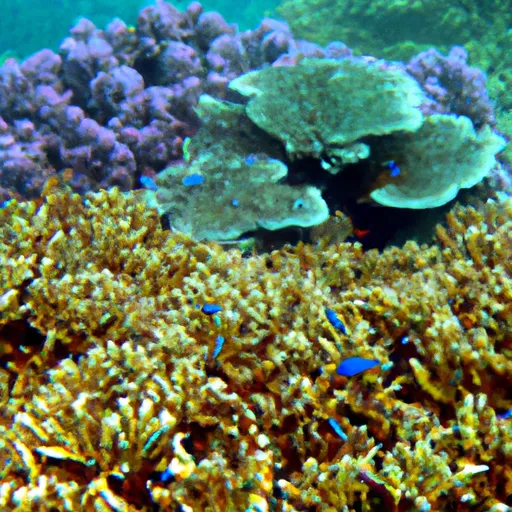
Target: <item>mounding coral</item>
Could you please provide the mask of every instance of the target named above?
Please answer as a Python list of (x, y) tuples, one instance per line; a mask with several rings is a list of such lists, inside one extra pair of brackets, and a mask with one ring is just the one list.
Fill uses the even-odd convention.
[(192, 2), (184, 12), (164, 1), (140, 10), (135, 26), (130, 26), (116, 18), (102, 31), (89, 20), (83, 18), (73, 27), (57, 53), (45, 48), (21, 62), (8, 57), (0, 69), (0, 200), (16, 197), (37, 198), (48, 176), (73, 168), (74, 176), (70, 184), (74, 190), (81, 192), (117, 186), (123, 190), (138, 188), (140, 176), (154, 177), (156, 173), (182, 158), (183, 140), (197, 131), (199, 119), (193, 110), (201, 93), (209, 93), (221, 98), (225, 96), (228, 82), (246, 71), (271, 63), (298, 46), (285, 23), (264, 19), (256, 30), (240, 32), (217, 13), (205, 12), (198, 2)]
[[(466, 208), (454, 208), (430, 245), (363, 252), (360, 244), (286, 247), (268, 254), (249, 256), (161, 229), (156, 210), (149, 210), (135, 193), (123, 194), (114, 189), (80, 197), (53, 180), (48, 184), (42, 203), (10, 201), (0, 212), (0, 327), (2, 368), (0, 372), (0, 508), (17, 511), (44, 506), (59, 510), (95, 509), (104, 510), (220, 510), (390, 510), (506, 510), (512, 496), (511, 380), (512, 370), (512, 204), (509, 199)], [(336, 374), (339, 363), (352, 357), (377, 360), (380, 366), (350, 379)]]

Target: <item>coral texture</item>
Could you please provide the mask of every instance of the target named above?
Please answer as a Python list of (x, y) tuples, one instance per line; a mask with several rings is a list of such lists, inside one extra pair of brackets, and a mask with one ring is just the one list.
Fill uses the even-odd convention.
[(138, 187), (140, 175), (153, 176), (172, 162), (181, 159), (183, 139), (197, 131), (198, 119), (193, 109), (201, 92), (224, 98), (229, 80), (244, 72), (271, 63), (297, 46), (285, 24), (271, 20), (263, 20), (259, 27), (253, 31), (238, 32), (217, 13), (204, 13), (199, 2), (192, 3), (184, 13), (164, 1), (140, 11), (136, 27), (130, 27), (119, 20), (112, 21), (105, 30), (100, 30), (89, 20), (81, 19), (62, 43), (58, 54), (46, 49), (20, 63), (10, 57), (0, 69), (0, 199), (18, 195), (31, 198), (38, 197), (47, 176), (70, 168), (74, 169), (72, 187), (79, 192), (113, 186), (128, 190)]
[(380, 204), (396, 207), (413, 208), (423, 208), (440, 206), (455, 198), (459, 189), (472, 187), (486, 177), (496, 165), (495, 155), (505, 147), (505, 140), (493, 133), (489, 126), (477, 133), (469, 118), (435, 114), (427, 118), (419, 130), (411, 134), (397, 135), (382, 145), (385, 152), (399, 162), (402, 178), (377, 189), (371, 193), (371, 197)]
[[(12, 201), (0, 212), (0, 325), (2, 369), (0, 373), (0, 508), (17, 511), (45, 507), (57, 510), (173, 510), (349, 510), (506, 510), (512, 495), (512, 441), (510, 423), (512, 372), (512, 202), (508, 201), (452, 210), (432, 243), (421, 247), (409, 241), (404, 247), (364, 253), (360, 245), (296, 246), (253, 257), (161, 230), (156, 211), (147, 209), (134, 192), (125, 195), (115, 189), (81, 197), (70, 193), (52, 179), (41, 204)], [(351, 356), (379, 361), (378, 367), (351, 378), (336, 375), (337, 365)]]
[[(353, 57), (339, 59), (305, 58), (292, 65), (269, 67), (247, 73), (229, 83), (229, 88), (248, 98), (245, 106), (202, 95), (197, 111), (203, 122), (196, 136), (186, 142), (185, 163), (169, 168), (158, 175), (150, 204), (157, 202), (159, 211), (167, 216), (170, 226), (199, 240), (232, 240), (259, 229), (276, 230), (288, 227), (314, 227), (326, 221), (329, 213), (346, 207), (350, 200), (368, 197), (381, 205), (397, 208), (422, 209), (442, 206), (455, 198), (459, 190), (473, 187), (499, 167), (495, 156), (506, 146), (505, 140), (491, 129), (489, 123), (477, 131), (468, 117), (433, 113), (424, 116), (421, 110), (429, 101), (415, 81), (400, 67)], [(346, 191), (354, 191), (351, 198)]]
[(343, 147), (371, 135), (383, 135), (398, 131), (416, 131), (421, 125), (423, 118), (418, 108), (424, 99), (418, 84), (399, 69), (384, 69), (378, 64), (355, 59), (332, 60), (328, 59), (304, 59), (295, 66), (269, 68), (245, 74), (230, 83), (230, 88), (249, 98), (246, 110), (249, 117), (256, 125), (284, 143), (287, 153), (293, 156), (310, 155), (318, 158), (329, 154), (331, 148)]
[[(508, 72), (512, 64), (509, 49), (511, 45), (512, 2), (494, 0), (483, 2), (472, 0), (446, 3), (441, 0), (420, 0), (412, 2), (397, 0), (356, 0), (349, 2), (342, 0), (318, 0), (313, 3), (306, 0), (284, 0), (278, 10), (290, 24), (295, 35), (322, 44), (335, 40), (340, 40), (352, 47), (356, 53), (370, 54), (389, 59), (407, 61), (420, 52), (427, 51), (419, 61), (437, 61), (437, 69), (428, 87), (439, 93), (450, 92), (442, 96), (441, 105), (457, 101), (457, 91), (474, 88), (473, 102), (459, 103), (464, 115), (471, 117), (468, 111), (484, 107), (480, 114), (485, 114), (486, 93), (482, 97), (481, 78), (476, 76), (474, 82), (452, 81), (453, 90), (437, 83), (438, 73), (443, 73), (447, 78), (454, 73), (447, 69), (436, 53), (440, 51), (447, 54), (453, 45), (463, 46), (470, 54), (472, 64), (477, 66), (489, 75), (489, 90), (492, 99), (498, 102), (498, 127), (511, 138), (512, 134), (511, 110), (507, 92), (512, 90), (512, 80)], [(454, 65), (455, 76), (462, 70), (463, 51), (457, 49), (445, 63)], [(505, 156), (510, 164), (512, 155), (510, 147)], [(421, 63), (416, 59), (412, 59), (415, 65)], [(437, 51), (427, 50), (433, 45)]]
[[(221, 99), (239, 99), (235, 92), (228, 90), (228, 83), (241, 75), (270, 65), (279, 66), (297, 65), (305, 57), (336, 59), (347, 67), (356, 65), (349, 48), (341, 43), (330, 43), (324, 48), (311, 42), (295, 39), (285, 23), (265, 18), (255, 30), (240, 32), (217, 13), (204, 11), (198, 2), (191, 3), (183, 13), (168, 3), (160, 1), (155, 5), (141, 10), (136, 25), (132, 28), (116, 18), (102, 31), (87, 19), (80, 20), (60, 46), (58, 53), (44, 49), (21, 63), (9, 57), (0, 69), (0, 201), (13, 197), (37, 198), (47, 177), (73, 168), (74, 172), (70, 185), (79, 192), (117, 186), (124, 190), (139, 188), (142, 179), (153, 179), (157, 173), (182, 160), (184, 140), (197, 132), (200, 121), (194, 109), (201, 94), (205, 93)], [(422, 106), (425, 113), (455, 113), (470, 117), (477, 128), (494, 122), (494, 112), (485, 89), (485, 77), (477, 70), (468, 66), (463, 50), (453, 50), (446, 58), (432, 51), (416, 56), (406, 68), (418, 81), (427, 95)], [(381, 79), (408, 81), (398, 70), (399, 66), (382, 63)], [(344, 150), (337, 158), (351, 160), (367, 157), (367, 147), (358, 146)], [(353, 74), (352, 81), (344, 80), (345, 90), (361, 84)], [(368, 71), (373, 59), (367, 57)], [(499, 119), (509, 119), (500, 111)]]

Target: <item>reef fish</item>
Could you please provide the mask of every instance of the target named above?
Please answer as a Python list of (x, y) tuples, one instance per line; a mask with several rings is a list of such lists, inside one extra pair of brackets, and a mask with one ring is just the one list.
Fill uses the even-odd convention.
[(328, 422), (331, 427), (342, 440), (345, 441), (348, 439), (347, 436), (342, 429), (339, 423), (333, 418), (328, 418)]
[(343, 360), (338, 366), (336, 370), (337, 374), (343, 376), (347, 377), (351, 377), (360, 373), (378, 366), (380, 362), (376, 360), (362, 358), (360, 357), (353, 357)]
[(148, 176), (142, 175), (140, 178), (140, 182), (142, 186), (146, 189), (154, 191), (158, 190), (158, 188), (155, 182), (152, 178)]
[(222, 311), (222, 307), (220, 305), (209, 303), (202, 305), (202, 312), (207, 315), (212, 315)]
[(222, 349), (225, 339), (223, 336), (220, 335), (216, 337), (214, 349), (212, 355), (213, 358), (216, 359), (220, 353)]
[(191, 174), (184, 177), (183, 176), (182, 183), (183, 185), (188, 187), (195, 186), (202, 184), (205, 180), (203, 176), (199, 174), (195, 173), (196, 174)]
[(340, 331), (345, 335), (347, 334), (347, 331), (345, 326), (341, 320), (337, 316), (336, 312), (330, 309), (326, 308), (325, 311), (326, 317), (333, 327)]
[(390, 171), (390, 176), (392, 177), (396, 177), (400, 175), (401, 171), (400, 167), (397, 165), (395, 161), (392, 160), (388, 162), (387, 165)]

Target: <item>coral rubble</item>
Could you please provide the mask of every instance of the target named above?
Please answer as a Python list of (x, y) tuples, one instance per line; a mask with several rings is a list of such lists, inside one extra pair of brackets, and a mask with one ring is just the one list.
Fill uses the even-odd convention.
[[(79, 197), (53, 181), (47, 187), (42, 204), (12, 200), (0, 212), (0, 337), (1, 341), (0, 502), (1, 509), (108, 510), (239, 510), (506, 510), (512, 496), (512, 430), (510, 426), (512, 358), (512, 204), (510, 199), (474, 207), (455, 207), (431, 244), (364, 252), (359, 244), (287, 247), (267, 254), (249, 256), (162, 230), (157, 216), (133, 192), (125, 195), (114, 189)], [(353, 357), (379, 361), (379, 366), (350, 379), (335, 372), (341, 361)], [(204, 304), (222, 305), (206, 315)]]

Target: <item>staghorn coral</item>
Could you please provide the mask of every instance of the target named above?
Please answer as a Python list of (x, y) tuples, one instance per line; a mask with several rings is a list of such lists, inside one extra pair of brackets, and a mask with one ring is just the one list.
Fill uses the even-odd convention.
[[(510, 393), (512, 369), (512, 204), (510, 200), (469, 208), (455, 207), (431, 244), (364, 252), (359, 244), (286, 247), (268, 254), (245, 257), (238, 251), (194, 242), (183, 235), (161, 231), (156, 212), (145, 208), (136, 195), (110, 190), (79, 198), (52, 181), (42, 204), (10, 202), (0, 213), (1, 268), (0, 297), (1, 381), (0, 504), (11, 511), (46, 506), (59, 510), (93, 507), (100, 510), (150, 510), (156, 503), (164, 510), (247, 510), (386, 510), (505, 509), (512, 495), (512, 444), (510, 420), (504, 413), (512, 408)], [(341, 359), (354, 356), (380, 360), (380, 367), (350, 379), (335, 374)], [(27, 347), (14, 329), (22, 323), (39, 332), (41, 343)], [(347, 336), (333, 327), (324, 314), (327, 307), (346, 325)], [(210, 317), (196, 307), (206, 303), (223, 305), (221, 311)], [(327, 420), (335, 419), (346, 434), (342, 440)], [(214, 355), (218, 335), (226, 338), (220, 353)]]

